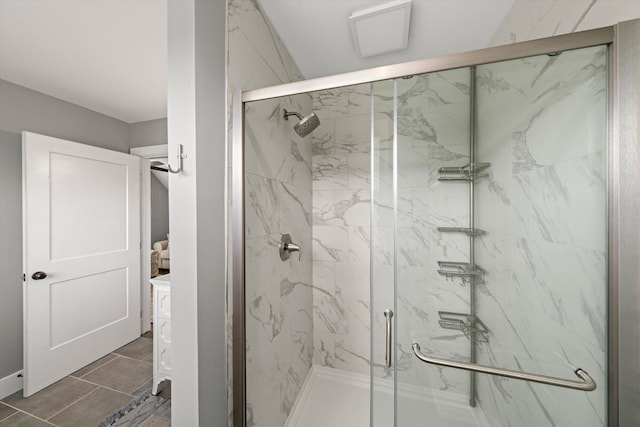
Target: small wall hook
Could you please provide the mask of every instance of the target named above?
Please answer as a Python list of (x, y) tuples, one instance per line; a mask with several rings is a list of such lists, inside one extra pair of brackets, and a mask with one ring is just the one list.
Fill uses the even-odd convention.
[(178, 168), (174, 170), (169, 163), (167, 166), (168, 168), (168, 171), (172, 173), (177, 174), (182, 172), (183, 164), (183, 159), (187, 157), (183, 152), (183, 145), (179, 143), (178, 148), (178, 153), (177, 157), (179, 162), (179, 164)]

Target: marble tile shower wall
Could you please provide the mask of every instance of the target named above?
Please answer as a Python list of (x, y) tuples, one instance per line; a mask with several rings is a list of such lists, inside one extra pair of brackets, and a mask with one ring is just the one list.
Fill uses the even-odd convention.
[[(313, 327), (311, 243), (311, 141), (307, 138), (301, 138), (293, 131), (293, 120), (283, 120), (283, 110), (306, 112), (311, 111), (311, 97), (306, 94), (278, 99), (254, 102), (247, 105), (245, 127), (245, 216), (246, 354), (247, 426), (283, 426), (312, 365)], [(302, 247), (300, 261), (295, 253), (289, 260), (282, 262), (278, 251), (281, 234), (290, 233), (293, 241)]]
[(479, 375), (478, 394), (481, 407), (488, 419), (498, 420), (504, 425), (533, 426), (606, 426), (606, 134), (607, 88), (606, 47), (595, 48), (567, 51), (558, 56), (541, 56), (477, 67), (478, 95), (478, 160), (491, 162), (490, 177), (477, 184), (476, 225), (489, 233), (477, 239), (477, 263), (488, 271), (485, 284), (478, 287), (478, 314), (491, 330), (489, 344), (480, 346), (478, 363), (573, 379), (573, 366), (587, 369), (598, 385), (597, 391), (589, 393)]
[[(235, 91), (258, 88), (305, 79), (277, 33), (255, 0), (228, 0), (228, 17), (227, 21), (228, 33), (228, 88), (229, 112), (233, 111), (231, 104)], [(271, 199), (280, 202), (291, 197), (277, 197), (294, 187), (295, 191), (310, 188), (310, 172), (306, 173), (307, 184), (300, 183), (299, 174), (288, 182), (285, 171), (288, 167), (291, 172), (310, 168), (310, 144), (295, 140), (298, 148), (293, 149), (293, 145), (286, 144), (288, 136), (275, 152), (281, 159), (282, 170), (276, 175), (273, 168), (279, 168), (273, 157), (266, 158), (272, 151), (272, 147), (265, 143), (264, 150), (253, 150), (252, 155), (262, 155), (252, 163), (265, 162), (262, 167), (251, 171), (253, 183), (260, 182), (260, 177), (264, 178), (274, 192)], [(268, 396), (277, 396), (279, 400), (269, 408), (262, 401), (252, 401), (253, 420), (247, 425), (266, 426), (281, 426), (281, 411), (288, 414), (288, 409), (294, 396), (290, 394), (296, 387), (278, 386), (276, 379), (285, 379), (283, 371), (278, 372), (278, 377), (269, 377), (266, 371), (255, 368), (253, 372), (257, 373), (256, 383), (247, 383), (251, 386), (269, 384), (274, 392)], [(232, 355), (233, 304), (232, 257), (228, 257), (227, 318), (227, 349), (229, 426), (233, 426), (233, 374)], [(289, 303), (294, 295), (300, 295), (302, 292), (297, 284), (290, 288), (284, 283), (284, 294), (279, 306), (272, 307), (284, 310), (285, 316), (273, 313), (279, 320), (273, 321), (274, 329), (266, 332), (267, 341), (285, 340), (283, 337), (290, 333), (289, 320), (294, 306)], [(309, 322), (302, 321), (301, 337), (308, 337), (299, 341), (300, 345), (310, 343), (310, 329)], [(234, 162), (231, 157), (232, 125), (231, 115), (229, 115), (229, 165), (228, 176), (232, 176), (231, 166)], [(261, 253), (258, 246), (251, 252), (258, 257), (252, 263), (254, 268), (260, 268), (260, 255), (274, 255), (263, 247), (265, 252)], [(304, 378), (303, 371), (295, 367), (288, 378), (295, 378), (294, 383), (299, 384)], [(287, 126), (290, 131), (291, 122), (283, 124), (274, 116), (271, 125)], [(301, 108), (310, 108), (310, 99), (299, 100)], [(280, 367), (287, 372), (286, 359), (280, 358), (278, 362)], [(311, 313), (310, 298), (304, 302), (305, 312)], [(310, 213), (310, 195), (305, 204), (305, 216)], [(310, 283), (310, 266), (306, 272), (304, 283)], [(229, 240), (228, 245), (228, 254), (233, 253), (232, 245), (236, 243)], [(267, 409), (271, 411), (263, 421), (259, 418)], [(253, 344), (251, 350), (254, 356), (260, 348)], [(250, 397), (259, 391), (252, 387), (249, 392)], [(258, 135), (262, 144), (264, 134), (254, 133), (254, 137)], [(260, 245), (260, 237), (250, 243)], [(307, 232), (308, 247), (310, 247), (310, 231)], [(230, 222), (234, 220), (230, 215), (228, 229), (232, 229)], [(287, 215), (280, 213), (279, 222)], [(307, 361), (301, 361), (297, 366), (306, 365)], [(257, 129), (264, 130), (265, 126), (256, 125)], [(279, 136), (275, 131), (267, 135)], [(278, 258), (272, 262), (282, 263)], [(293, 293), (287, 294), (287, 289), (291, 289)], [(292, 334), (290, 339), (299, 339)], [(273, 356), (275, 348), (269, 350)], [(233, 194), (231, 187), (228, 194)], [(269, 295), (274, 298), (275, 292)], [(283, 329), (283, 325), (287, 325), (287, 329)], [(276, 225), (274, 220), (271, 225)]]
[(459, 393), (467, 392), (468, 375), (459, 372), (431, 369), (416, 361), (410, 350), (414, 337), (435, 351), (452, 356), (468, 354), (468, 342), (461, 333), (439, 329), (437, 310), (468, 311), (468, 290), (437, 274), (437, 260), (467, 261), (469, 240), (456, 235), (442, 236), (435, 229), (439, 226), (465, 226), (468, 222), (468, 191), (465, 186), (441, 184), (437, 180), (437, 169), (442, 166), (466, 164), (469, 151), (469, 70), (462, 69), (398, 80), (398, 185), (399, 189), (398, 258), (394, 261), (393, 242), (392, 144), (393, 140), (393, 81), (347, 88), (318, 92), (313, 95), (314, 109), (323, 123), (313, 136), (314, 342), (314, 364), (368, 374), (370, 367), (370, 289), (369, 284), (371, 183), (370, 178), (371, 100), (368, 93), (373, 89), (376, 170), (374, 222), (374, 323), (374, 369), (376, 377), (390, 377), (390, 372), (381, 364), (384, 357), (384, 309), (393, 307), (393, 263), (398, 264), (398, 363), (399, 379), (404, 382)]
[(314, 335), (314, 364), (365, 374), (370, 372), (370, 287), (369, 282), (370, 172), (371, 106), (370, 84), (341, 89), (327, 90), (313, 93), (313, 108), (322, 123), (312, 134), (313, 150), (313, 313)]
[[(469, 162), (469, 128), (470, 106), (469, 85), (470, 73), (468, 68), (452, 70), (397, 80), (398, 140), (398, 168), (397, 267), (397, 368), (399, 381), (451, 393), (466, 394), (468, 390), (469, 375), (462, 371), (443, 369), (423, 363), (414, 356), (411, 347), (414, 340), (420, 343), (423, 349), (446, 358), (466, 358), (469, 354), (469, 342), (460, 331), (442, 329), (439, 324), (438, 311), (469, 312), (469, 288), (461, 285), (459, 280), (449, 280), (438, 274), (438, 261), (468, 262), (469, 250), (469, 238), (463, 234), (438, 232), (437, 227), (467, 227), (469, 222), (468, 186), (464, 183), (448, 183), (438, 181), (438, 168), (445, 166), (463, 166)], [(402, 409), (402, 398), (398, 406)]]

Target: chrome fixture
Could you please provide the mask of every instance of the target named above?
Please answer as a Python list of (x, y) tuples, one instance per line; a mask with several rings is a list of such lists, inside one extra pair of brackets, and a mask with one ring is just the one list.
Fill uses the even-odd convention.
[(391, 368), (392, 364), (392, 322), (393, 312), (391, 309), (387, 309), (383, 312), (386, 319), (386, 341), (385, 350), (386, 348), (385, 357), (385, 364), (387, 368)]
[(471, 163), (458, 167), (442, 167), (438, 169), (439, 176), (438, 181), (465, 181), (469, 182), (488, 176), (487, 174), (479, 174), (490, 166), (490, 163), (477, 163), (471, 162)]
[(187, 157), (183, 152), (183, 145), (179, 143), (178, 148), (178, 155), (176, 156), (178, 160), (179, 164), (178, 168), (174, 170), (169, 163), (168, 165), (167, 163), (167, 168), (169, 172), (176, 174), (181, 173), (183, 168), (183, 159)]
[(290, 234), (284, 234), (281, 238), (279, 249), (280, 257), (282, 261), (287, 261), (290, 257), (292, 252), (297, 252), (300, 261), (301, 257), (301, 249), (299, 245), (292, 243), (292, 240)]
[(471, 315), (464, 313), (441, 311), (437, 311), (440, 318), (439, 325), (444, 329), (460, 330), (469, 340), (473, 340), (479, 342), (487, 343), (489, 330), (487, 326), (476, 316), (472, 317)]
[(300, 137), (304, 137), (308, 135), (320, 125), (320, 121), (316, 114), (312, 113), (304, 117), (302, 117), (299, 113), (295, 112), (289, 112), (284, 108), (284, 119), (287, 120), (289, 116), (294, 115), (301, 121), (294, 125), (294, 130)]
[(478, 236), (486, 234), (486, 231), (475, 228), (457, 227), (437, 227), (437, 231), (445, 233), (464, 233), (470, 236)]
[(574, 373), (583, 381), (575, 381), (540, 375), (510, 370), (491, 367), (469, 363), (434, 358), (426, 355), (420, 351), (420, 345), (414, 342), (412, 346), (415, 356), (419, 359), (424, 362), (441, 366), (450, 367), (467, 370), (473, 372), (477, 372), (533, 382), (584, 391), (592, 391), (596, 389), (596, 384), (586, 371), (580, 368), (575, 369)]
[[(442, 261), (438, 261), (438, 267), (439, 265), (438, 273), (448, 279), (453, 280), (454, 277), (461, 277), (463, 285), (469, 284), (472, 278), (475, 280), (475, 283), (484, 283), (483, 277), (486, 271), (477, 265), (464, 262)], [(474, 235), (470, 235), (471, 238)]]

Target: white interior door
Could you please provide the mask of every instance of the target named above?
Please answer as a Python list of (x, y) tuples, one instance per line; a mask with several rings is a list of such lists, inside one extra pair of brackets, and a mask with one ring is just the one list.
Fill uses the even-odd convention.
[[(140, 329), (140, 174), (139, 157), (23, 131), (24, 286), (24, 396), (30, 395), (138, 337)], [(42, 272), (47, 276), (38, 278), (37, 272)]]

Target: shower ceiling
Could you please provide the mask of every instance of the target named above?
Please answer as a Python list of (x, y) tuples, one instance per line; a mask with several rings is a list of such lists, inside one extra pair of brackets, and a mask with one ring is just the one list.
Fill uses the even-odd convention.
[(360, 58), (353, 43), (348, 18), (353, 12), (387, 2), (389, 0), (256, 0), (274, 26), (305, 78), (313, 78), (436, 56), (473, 50), (488, 47), (493, 36), (513, 5), (514, 0), (412, 0), (411, 21), (408, 49), (367, 58)]

